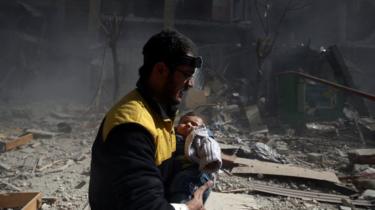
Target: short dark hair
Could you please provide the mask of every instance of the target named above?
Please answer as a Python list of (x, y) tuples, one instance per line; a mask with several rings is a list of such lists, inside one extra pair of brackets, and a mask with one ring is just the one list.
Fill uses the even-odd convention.
[(172, 62), (174, 57), (183, 56), (189, 52), (195, 54), (197, 53), (196, 46), (193, 41), (178, 31), (169, 29), (166, 29), (152, 36), (146, 43), (143, 48), (144, 63), (139, 70), (139, 75), (141, 80), (147, 79), (149, 76), (154, 65), (158, 62), (163, 61), (168, 65)]
[(194, 112), (193, 111), (189, 111), (191, 112), (188, 112), (181, 116), (179, 120), (179, 123), (181, 123), (182, 119), (186, 117), (192, 116), (202, 118)]

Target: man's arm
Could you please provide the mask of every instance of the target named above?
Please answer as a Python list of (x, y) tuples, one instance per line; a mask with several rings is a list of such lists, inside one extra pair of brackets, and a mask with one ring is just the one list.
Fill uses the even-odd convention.
[(135, 124), (125, 124), (117, 126), (110, 132), (104, 145), (105, 152), (111, 166), (111, 171), (108, 171), (113, 179), (111, 183), (114, 199), (117, 204), (118, 209), (145, 209), (149, 210), (154, 209), (175, 209), (165, 200), (164, 187), (160, 172), (154, 162), (155, 152), (155, 146), (151, 134), (144, 128)]
[(108, 170), (109, 177), (114, 177), (111, 183), (112, 190), (117, 209), (124, 209), (171, 210), (176, 209), (181, 210), (190, 209), (188, 210), (204, 209), (202, 197), (204, 191), (211, 187), (213, 183), (207, 183), (199, 188), (194, 194), (194, 199), (185, 204), (169, 204), (165, 198), (164, 187), (159, 169), (154, 163), (155, 151), (155, 146), (151, 134), (144, 128), (136, 124), (125, 124), (116, 127), (111, 131), (105, 143), (103, 144), (106, 161), (109, 165)]

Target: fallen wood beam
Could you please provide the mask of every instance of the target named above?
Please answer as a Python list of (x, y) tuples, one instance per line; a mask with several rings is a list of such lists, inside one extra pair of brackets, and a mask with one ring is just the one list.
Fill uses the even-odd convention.
[(354, 205), (357, 206), (374, 207), (374, 204), (367, 200), (360, 200), (362, 199), (353, 200), (348, 196), (316, 192), (304, 191), (300, 190), (296, 190), (285, 188), (256, 183), (252, 183), (249, 188), (243, 188), (232, 190), (226, 191), (224, 192), (231, 193), (238, 192), (253, 191), (258, 192), (275, 195), (290, 197), (302, 199), (306, 200), (306, 199), (319, 201), (322, 202), (332, 203), (337, 204), (341, 204), (343, 200), (348, 201)]
[(26, 144), (32, 140), (33, 139), (33, 135), (31, 134), (27, 134), (25, 135), (20, 137), (16, 139), (5, 142), (0, 142), (0, 153), (3, 152), (5, 152), (13, 149), (19, 146)]
[(340, 182), (335, 173), (326, 171), (322, 172), (290, 165), (280, 164), (242, 158), (236, 158), (234, 163), (246, 165), (247, 166), (237, 167), (233, 168), (231, 172), (234, 174), (244, 174), (242, 175), (251, 174), (259, 174), (277, 176), (282, 176), (300, 178), (325, 181), (336, 183), (340, 183)]

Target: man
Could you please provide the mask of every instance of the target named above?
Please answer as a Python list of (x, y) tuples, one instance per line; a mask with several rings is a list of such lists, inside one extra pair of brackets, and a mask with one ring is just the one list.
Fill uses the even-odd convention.
[(177, 109), (185, 92), (194, 85), (192, 79), (196, 68), (201, 67), (201, 59), (197, 57), (194, 43), (188, 38), (178, 32), (166, 30), (151, 37), (143, 48), (144, 61), (143, 65), (139, 70), (140, 77), (137, 83), (137, 88), (129, 93), (107, 113), (101, 125), (92, 149), (91, 173), (89, 191), (89, 201), (92, 210), (143, 209), (203, 209), (202, 194), (213, 185), (210, 181), (200, 187), (194, 194), (194, 198), (185, 204), (169, 204), (167, 189), (173, 177), (173, 154), (176, 149), (176, 139), (173, 127), (173, 123)]

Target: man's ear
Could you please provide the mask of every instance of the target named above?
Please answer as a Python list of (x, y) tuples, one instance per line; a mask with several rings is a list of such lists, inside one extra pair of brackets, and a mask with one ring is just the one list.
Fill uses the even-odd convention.
[(167, 78), (169, 73), (169, 69), (165, 63), (163, 62), (159, 62), (154, 65), (154, 66), (155, 73), (159, 76), (161, 77), (159, 78)]
[(157, 91), (161, 91), (162, 89), (165, 85), (168, 80), (168, 75), (169, 71), (166, 65), (162, 62), (157, 62), (159, 63), (155, 63), (152, 69), (152, 70), (149, 81), (152, 88), (157, 92)]

